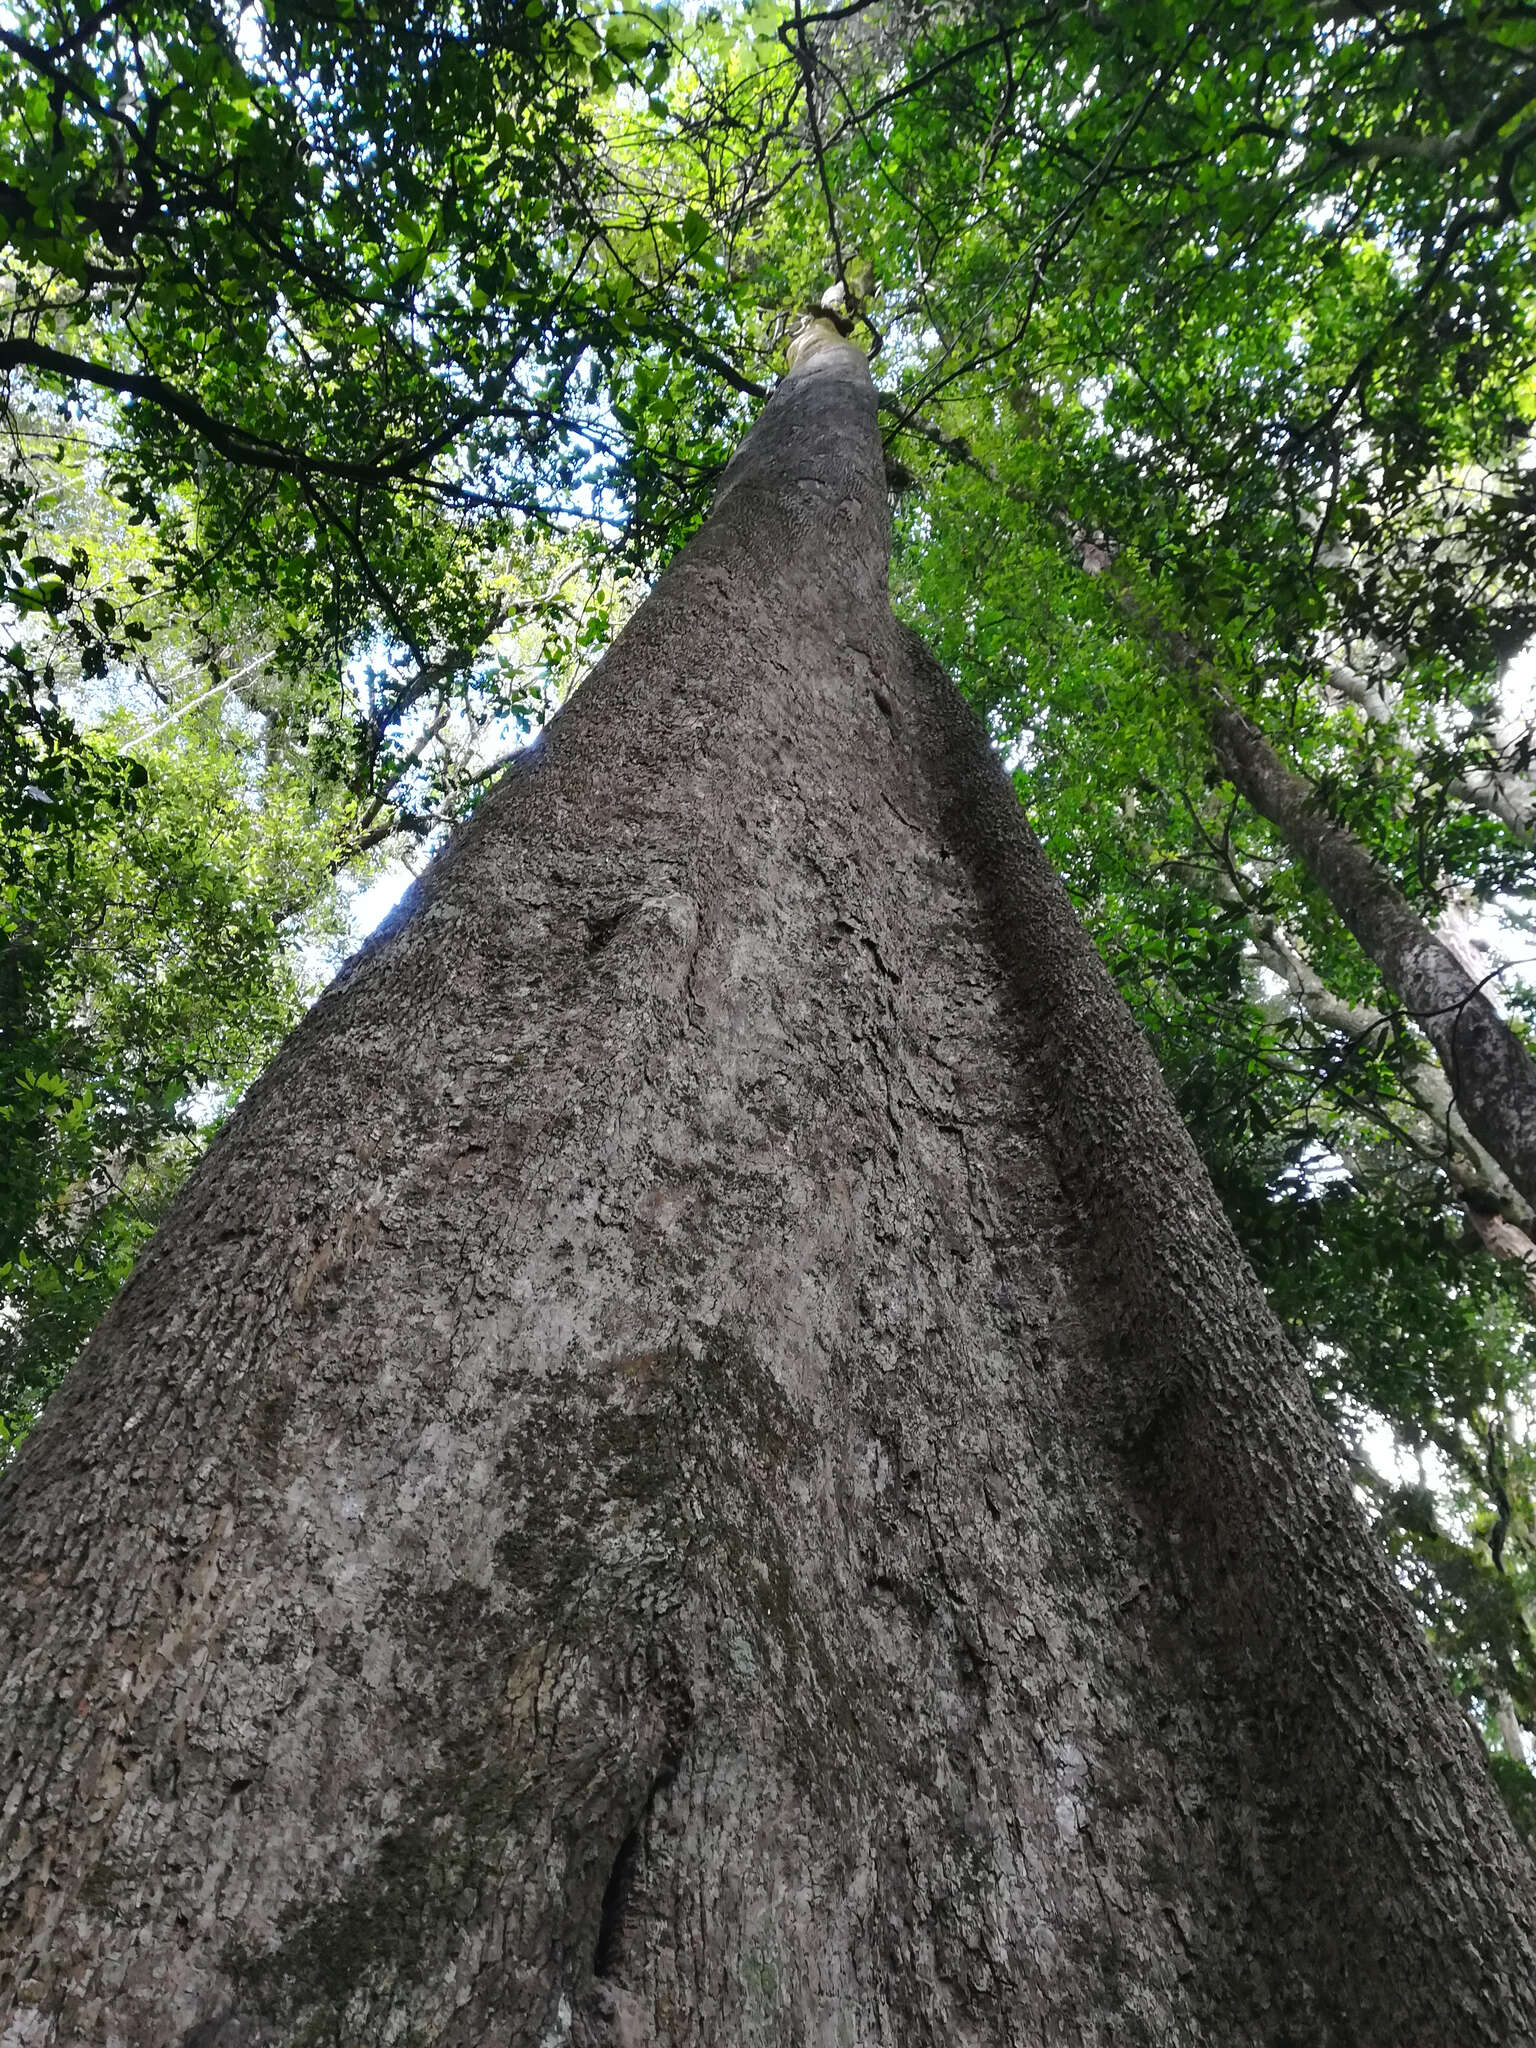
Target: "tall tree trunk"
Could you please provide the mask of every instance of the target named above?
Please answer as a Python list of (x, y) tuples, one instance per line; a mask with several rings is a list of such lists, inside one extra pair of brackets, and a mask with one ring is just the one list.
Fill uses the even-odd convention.
[(256, 2044), (1182, 2043), (1498, 2048), (1536, 2029), (1529, 1865), (1351, 1497), (1342, 1469), (1140, 1041), (965, 707), (886, 604), (886, 509), (873, 389), (859, 353), (819, 324), (725, 478), (715, 512), (586, 685), (305, 1023), (232, 1122), (5, 1482), (4, 2039), (12, 2048)]
[(1210, 721), (1218, 762), (1231, 783), (1274, 828), (1380, 970), (1385, 983), (1436, 1049), (1467, 1127), (1505, 1171), (1526, 1202), (1536, 1208), (1536, 1063), (1455, 953), (1426, 924), (1354, 835), (1329, 812), (1311, 785), (1288, 769), (1249, 719), (1229, 704), (1216, 704)]

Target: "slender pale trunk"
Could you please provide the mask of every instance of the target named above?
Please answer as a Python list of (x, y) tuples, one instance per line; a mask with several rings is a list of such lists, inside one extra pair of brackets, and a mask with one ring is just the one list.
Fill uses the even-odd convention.
[[(1513, 721), (1502, 721), (1502, 730), (1482, 729), (1496, 755), (1492, 765), (1478, 765), (1448, 782), (1447, 788), (1459, 801), (1492, 814), (1520, 839), (1529, 838), (1536, 815), (1536, 785), (1504, 762), (1529, 757), (1531, 734)], [(1394, 707), (1383, 684), (1342, 665), (1330, 664), (1324, 669), (1327, 686), (1353, 704), (1373, 725), (1389, 726), (1394, 723)]]
[(1528, 1298), (1536, 1307), (1536, 1243), (1525, 1229), (1497, 1212), (1491, 1213), (1469, 1198), (1462, 1206), (1471, 1228), (1492, 1256), (1501, 1261), (1513, 1264), (1520, 1272)]
[(1286, 767), (1250, 720), (1230, 705), (1217, 705), (1209, 719), (1219, 765), (1236, 789), (1272, 825), (1376, 965), (1408, 1017), (1433, 1043), (1468, 1129), (1502, 1167), (1527, 1203), (1536, 1208), (1536, 1063), (1455, 953), (1437, 937), (1353, 834), (1330, 813), (1311, 785)]
[(726, 476), (715, 512), (581, 691), (303, 1026), (227, 1129), (4, 1485), (3, 2038), (11, 2048), (639, 2044), (1217, 2044), (1499, 2048), (1536, 2030), (1529, 1865), (1351, 1496), (1343, 1470), (1139, 1039), (966, 709), (886, 604), (886, 505), (873, 390), (859, 353), (819, 326)]
[[(1429, 1057), (1404, 1061), (1400, 1081), (1418, 1114), (1418, 1126), (1427, 1156), (1438, 1157), (1461, 1197), (1467, 1224), (1495, 1259), (1516, 1264), (1531, 1302), (1536, 1306), (1536, 1244), (1528, 1233), (1533, 1216), (1500, 1167), (1467, 1130), (1439, 1062)], [(1259, 959), (1286, 981), (1305, 1014), (1323, 1030), (1349, 1037), (1358, 1044), (1386, 1038), (1393, 1028), (1388, 1013), (1344, 1001), (1327, 988), (1301, 952), (1271, 920), (1251, 915), (1249, 921)]]

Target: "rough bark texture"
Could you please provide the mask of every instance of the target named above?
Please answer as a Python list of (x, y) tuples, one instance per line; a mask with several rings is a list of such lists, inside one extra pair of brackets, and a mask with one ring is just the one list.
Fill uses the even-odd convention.
[(1529, 1867), (1351, 1498), (1341, 1467), (1139, 1040), (969, 714), (885, 601), (886, 519), (873, 390), (858, 352), (820, 330), (726, 476), (717, 511), (573, 702), (314, 1012), (233, 1121), (5, 1483), (3, 2038), (10, 2048), (254, 2044), (1031, 2044), (1504, 2048), (1536, 2030)]
[(1501, 1165), (1526, 1202), (1536, 1208), (1536, 1064), (1456, 954), (1433, 933), (1357, 839), (1320, 804), (1311, 785), (1287, 769), (1251, 722), (1231, 706), (1219, 706), (1212, 715), (1212, 732), (1221, 769), (1257, 812), (1268, 819), (1352, 932), (1410, 1018), (1434, 1044), (1468, 1128)]

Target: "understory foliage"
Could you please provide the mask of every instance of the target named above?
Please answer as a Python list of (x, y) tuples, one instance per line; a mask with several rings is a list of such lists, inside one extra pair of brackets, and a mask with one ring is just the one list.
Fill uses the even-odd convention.
[(581, 673), (691, 526), (776, 368), (788, 318), (825, 297), (874, 353), (894, 496), (897, 595), (987, 717), (1034, 821), (1156, 1050), (1238, 1230), (1343, 1434), (1368, 1505), (1525, 1826), (1536, 1813), (1536, 1450), (1531, 1441), (1536, 1218), (1460, 1121), (1430, 1046), (1309, 874), (1226, 782), (1210, 741), (1211, 704), (1236, 705), (1528, 1030), (1536, 678), (1519, 657), (1536, 635), (1535, 9), (1523, 4), (1185, 6), (1170, 0), (678, 8), (536, 1), (268, 7), (18, 5), (0, 32), (4, 646), (0, 1358), (7, 1431), (22, 1434), (219, 1115), (270, 1053), (346, 935), (346, 897), (382, 860), (435, 846)]

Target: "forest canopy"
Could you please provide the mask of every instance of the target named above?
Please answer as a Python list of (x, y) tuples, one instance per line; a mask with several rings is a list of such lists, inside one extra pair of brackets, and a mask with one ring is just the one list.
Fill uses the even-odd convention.
[(0, 710), (0, 1443), (20, 1441), (207, 1139), (355, 936), (350, 901), (374, 875), (437, 849), (602, 649), (706, 507), (726, 459), (775, 379), (794, 316), (826, 307), (872, 354), (893, 500), (896, 594), (984, 715), (1033, 821), (1153, 1046), (1236, 1227), (1350, 1451), (1360, 1489), (1527, 1831), (1536, 1828), (1536, 1455), (1530, 1441), (1536, 1219), (1521, 1167), (1481, 1130), (1434, 1025), (1367, 944), (1367, 921), (1286, 808), (1288, 790), (1452, 958), (1518, 1048), (1531, 1033), (1536, 595), (1536, 5), (1087, 5), (577, 6), (537, 0), (446, 8), (338, 3), (327, 7), (12, 6), (0, 31), (5, 684)]

